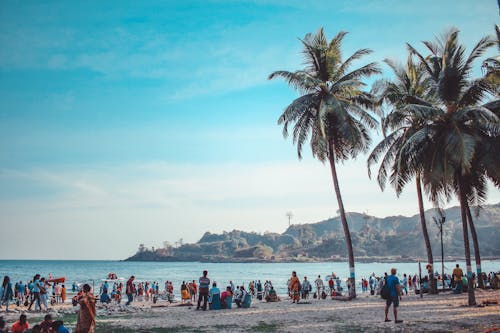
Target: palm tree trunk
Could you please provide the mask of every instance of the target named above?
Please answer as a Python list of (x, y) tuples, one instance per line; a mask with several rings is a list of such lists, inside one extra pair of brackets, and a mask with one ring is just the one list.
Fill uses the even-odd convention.
[(479, 246), (477, 235), (473, 221), (472, 216), (470, 209), (470, 208), (467, 203), (467, 210), (468, 224), (470, 228), (474, 247), (474, 251), (476, 267), (476, 278), (478, 282), (479, 288), (484, 289), (484, 281), (482, 278), (481, 262)]
[(348, 225), (341, 195), (338, 181), (335, 162), (335, 158), (333, 148), (333, 142), (328, 144), (329, 159), (331, 170), (332, 177), (338, 205), (342, 226), (344, 231), (345, 237), (348, 253), (349, 264), (350, 278), (349, 276), (351, 286), (349, 298), (355, 298), (356, 296), (355, 271), (353, 249), (352, 242)]
[(462, 177), (459, 170), (457, 174), (458, 190), (458, 194), (460, 202), (462, 223), (463, 231), (464, 245), (466, 266), (468, 285), (468, 305), (471, 306), (476, 304), (475, 299), (475, 295), (473, 286), (472, 281), (472, 273), (471, 264), (470, 249), (468, 233), (467, 216), (467, 207), (468, 209), (467, 200), (465, 194), (463, 190), (462, 181)]
[(420, 174), (417, 174), (416, 179), (416, 183), (418, 202), (419, 207), (420, 219), (422, 230), (423, 235), (425, 243), (428, 260), (428, 264), (432, 266), (429, 273), (430, 291), (431, 294), (437, 294), (437, 287), (436, 280), (434, 276), (433, 257), (431, 245), (426, 223), (421, 185)]

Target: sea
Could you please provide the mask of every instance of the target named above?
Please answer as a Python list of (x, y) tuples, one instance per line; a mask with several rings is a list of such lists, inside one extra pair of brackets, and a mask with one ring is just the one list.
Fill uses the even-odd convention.
[[(0, 260), (0, 280), (6, 275), (10, 277), (13, 282), (21, 281), (26, 282), (32, 279), (34, 275), (38, 273), (48, 278), (51, 274), (53, 278), (66, 277), (66, 286), (70, 291), (72, 284), (89, 283), (96, 291), (109, 273), (114, 273), (125, 281), (133, 274), (137, 281), (159, 282), (161, 291), (166, 280), (173, 282), (175, 290), (179, 290), (182, 281), (198, 280), (203, 270), (207, 270), (210, 279), (217, 282), (219, 287), (227, 286), (231, 280), (236, 285), (243, 285), (247, 287), (249, 282), (259, 280), (263, 283), (267, 280), (271, 281), (278, 293), (286, 294), (287, 283), (292, 271), (296, 271), (301, 281), (306, 275), (312, 283), (319, 274), (324, 281), (332, 272), (344, 280), (349, 276), (348, 262), (290, 263), (211, 263), (189, 262), (137, 262), (115, 261), (95, 261), (77, 260), (73, 261), (59, 260)], [(388, 271), (393, 267), (398, 270), (398, 275), (409, 274), (414, 275), (419, 273), (419, 264), (414, 262), (395, 262), (389, 263), (373, 262), (371, 263), (355, 263), (356, 272), (357, 288), (361, 289), (360, 282), (362, 278), (367, 278), (374, 272), (378, 277)], [(482, 264), (482, 272), (500, 271), (500, 261), (484, 260)], [(445, 262), (445, 272), (450, 273), (457, 263), (465, 270), (465, 262), (456, 262)], [(435, 271), (441, 272), (441, 262), (436, 262)], [(425, 264), (421, 263), (422, 275), (425, 271)]]

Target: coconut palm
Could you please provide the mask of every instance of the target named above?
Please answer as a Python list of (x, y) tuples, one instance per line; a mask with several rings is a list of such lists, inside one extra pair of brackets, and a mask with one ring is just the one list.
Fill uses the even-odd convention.
[[(491, 57), (487, 59), (483, 62), (483, 66), (482, 66), (486, 73), (485, 74), (486, 78), (492, 83), (496, 85), (497, 89), (497, 96), (499, 92), (498, 88), (500, 84), (500, 54), (496, 56), (497, 57)], [(499, 53), (500, 53), (500, 27), (497, 25), (495, 25), (496, 39), (497, 49)]]
[(500, 125), (498, 117), (488, 109), (480, 105), (480, 101), (489, 93), (494, 92), (494, 86), (484, 78), (471, 79), (472, 63), (495, 43), (487, 37), (480, 40), (473, 49), (469, 56), (465, 59), (465, 48), (458, 43), (458, 30), (452, 29), (436, 42), (423, 42), (432, 54), (425, 58), (408, 44), (409, 49), (419, 58), (429, 76), (434, 81), (433, 90), (439, 103), (430, 106), (410, 104), (405, 108), (410, 112), (432, 112), (437, 114), (406, 141), (398, 158), (398, 172), (391, 176), (391, 182), (398, 188), (402, 188), (413, 175), (421, 171), (423, 184), (431, 199), (436, 202), (443, 198), (449, 199), (455, 193), (460, 202), (466, 264), (467, 269), (469, 305), (475, 304), (475, 296), (472, 284), (472, 276), (467, 218), (467, 209), (472, 189), (468, 184), (476, 184), (489, 175), (486, 171), (478, 174), (475, 165), (486, 163), (477, 157), (484, 142), (493, 142), (495, 151), (500, 148), (497, 144), (500, 131)]
[(283, 134), (287, 138), (289, 125), (293, 125), (293, 141), (297, 146), (298, 158), (302, 158), (303, 146), (309, 138), (313, 156), (323, 162), (329, 161), (334, 188), (348, 252), (351, 285), (350, 292), (350, 298), (356, 297), (355, 284), (355, 277), (353, 248), (336, 169), (336, 163), (356, 156), (361, 152), (366, 152), (371, 142), (368, 130), (376, 128), (377, 120), (362, 107), (370, 104), (370, 96), (361, 90), (365, 85), (362, 80), (374, 74), (381, 73), (374, 62), (356, 69), (351, 70), (352, 62), (372, 52), (368, 49), (360, 49), (353, 54), (344, 61), (342, 56), (341, 43), (347, 32), (339, 32), (332, 40), (328, 41), (322, 28), (315, 34), (308, 34), (301, 40), (305, 59), (305, 67), (294, 72), (284, 71), (277, 71), (270, 74), (269, 79), (282, 78), (291, 86), (300, 92), (301, 96), (288, 105), (278, 120), (278, 124), (283, 125)]
[[(430, 93), (430, 82), (421, 64), (416, 64), (410, 54), (404, 67), (387, 58), (384, 62), (393, 70), (394, 76), (393, 81), (381, 80), (375, 83), (373, 89), (374, 94), (378, 96), (378, 104), (386, 103), (391, 106), (391, 111), (382, 121), (384, 138), (373, 150), (368, 159), (368, 171), (371, 178), (371, 166), (383, 157), (378, 173), (377, 181), (383, 191), (387, 182), (388, 171), (397, 172), (397, 167), (394, 163), (399, 151), (409, 137), (425, 124), (435, 113), (408, 112), (404, 107), (408, 104), (431, 105), (427, 100), (431, 99)], [(433, 255), (425, 217), (420, 173), (416, 173), (416, 186), (421, 225), (429, 265), (433, 266)], [(437, 293), (436, 279), (430, 274), (431, 293)], [(387, 131), (392, 131), (388, 135)]]

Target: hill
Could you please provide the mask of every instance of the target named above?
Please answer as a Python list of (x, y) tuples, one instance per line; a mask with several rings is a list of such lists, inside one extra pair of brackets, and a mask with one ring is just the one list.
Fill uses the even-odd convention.
[[(125, 260), (134, 261), (297, 261), (343, 260), (347, 252), (339, 216), (315, 223), (291, 225), (283, 234), (273, 233), (261, 234), (237, 230), (215, 234), (207, 232), (195, 243), (181, 245), (177, 247), (168, 246), (158, 249), (148, 249), (141, 245), (137, 253)], [(393, 216), (382, 218), (353, 212), (348, 214), (348, 221), (350, 228), (356, 260), (375, 260), (426, 258), (425, 246), (422, 236), (419, 215), (409, 217), (401, 216)], [(479, 214), (474, 221), (479, 240), (482, 258), (500, 257), (500, 249), (496, 235), (500, 227), (500, 203), (493, 205), (484, 205)], [(459, 258), (463, 256), (463, 245), (462, 228), (459, 207), (453, 207), (445, 210), (446, 220), (444, 231), (445, 256)], [(437, 214), (435, 209), (425, 211), (431, 240), (431, 244), (435, 258), (440, 257), (440, 242), (438, 230), (431, 218)]]

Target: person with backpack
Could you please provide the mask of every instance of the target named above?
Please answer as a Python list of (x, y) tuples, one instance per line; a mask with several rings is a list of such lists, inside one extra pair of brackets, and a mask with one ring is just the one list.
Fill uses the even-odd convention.
[(393, 307), (393, 311), (395, 323), (401, 323), (404, 321), (396, 319), (398, 314), (397, 309), (399, 305), (399, 301), (401, 300), (401, 291), (400, 286), (399, 279), (396, 275), (396, 269), (391, 267), (391, 275), (386, 277), (384, 285), (381, 290), (381, 297), (386, 300), (385, 315), (385, 322), (389, 322), (391, 321), (388, 317), (388, 312), (392, 303)]
[(300, 298), (300, 294), (301, 286), (300, 281), (295, 271), (292, 271), (292, 276), (289, 283), (289, 289), (291, 294), (292, 302), (293, 303), (297, 303), (298, 305)]

